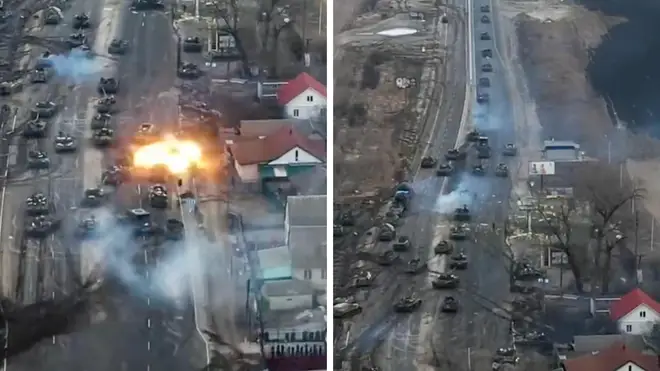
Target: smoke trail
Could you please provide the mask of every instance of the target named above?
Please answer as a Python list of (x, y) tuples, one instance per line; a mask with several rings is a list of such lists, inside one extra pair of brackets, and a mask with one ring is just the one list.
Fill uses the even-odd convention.
[(475, 176), (468, 174), (462, 174), (458, 186), (451, 193), (444, 195), (440, 195), (437, 197), (433, 206), (434, 211), (441, 214), (445, 214), (452, 213), (455, 209), (464, 205), (471, 207), (481, 200), (483, 200), (489, 197), (489, 193), (488, 180), (484, 177)]
[(90, 56), (89, 52), (79, 49), (74, 49), (66, 54), (51, 55), (47, 59), (57, 75), (71, 80), (75, 83), (82, 83), (94, 78), (103, 70), (104, 64), (100, 59)]

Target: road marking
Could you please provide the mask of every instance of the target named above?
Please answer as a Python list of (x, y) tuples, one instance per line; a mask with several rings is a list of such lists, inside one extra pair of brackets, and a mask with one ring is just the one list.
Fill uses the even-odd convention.
[(150, 328), (151, 328), (151, 320), (149, 317), (147, 320), (147, 327)]
[(151, 349), (151, 342), (149, 341), (147, 341), (147, 350), (150, 351)]

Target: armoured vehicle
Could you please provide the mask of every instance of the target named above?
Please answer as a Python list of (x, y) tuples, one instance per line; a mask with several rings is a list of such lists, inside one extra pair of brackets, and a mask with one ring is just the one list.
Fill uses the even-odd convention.
[(31, 114), (32, 118), (52, 118), (57, 112), (57, 106), (55, 103), (48, 101), (41, 101), (36, 103), (34, 108), (32, 109)]
[(148, 180), (153, 183), (166, 183), (170, 175), (169, 169), (164, 165), (157, 165), (150, 169), (148, 175)]
[(422, 158), (421, 162), (420, 167), (424, 169), (432, 168), (437, 165), (437, 160), (434, 158), (430, 156), (426, 156)]
[(481, 54), (482, 58), (488, 59), (486, 58), (493, 58), (493, 53), (491, 49), (483, 49), (482, 51), (481, 49)]
[(116, 186), (121, 184), (126, 181), (129, 175), (127, 170), (120, 166), (111, 166), (103, 172), (102, 179), (104, 184), (109, 185)]
[(25, 124), (22, 135), (26, 138), (43, 138), (47, 136), (48, 127), (48, 123), (42, 120), (31, 120)]
[(481, 66), (481, 71), (486, 73), (493, 72), (493, 67), (490, 63), (486, 63)]
[(344, 234), (344, 227), (340, 225), (336, 224), (334, 224), (333, 227), (333, 237), (337, 237), (335, 238), (342, 237)]
[(185, 52), (194, 53), (198, 53), (202, 52), (203, 46), (201, 39), (198, 37), (188, 37), (183, 40), (183, 51)]
[(447, 273), (441, 273), (436, 276), (432, 282), (432, 287), (436, 289), (453, 289), (457, 288), (460, 282), (459, 277), (453, 274)]
[(180, 220), (170, 218), (166, 222), (165, 230), (166, 238), (172, 240), (179, 240), (183, 239), (185, 230), (184, 225)]
[(55, 231), (60, 225), (60, 221), (52, 217), (45, 215), (40, 215), (31, 218), (26, 221), (25, 230), (26, 233), (29, 237), (42, 238)]
[(165, 8), (165, 3), (161, 0), (132, 0), (131, 5), (131, 9), (135, 11), (161, 10)]
[(62, 21), (63, 17), (61, 9), (57, 8), (58, 7), (51, 6), (45, 10), (44, 20), (44, 24), (47, 25), (57, 25)]
[(406, 251), (410, 249), (411, 243), (408, 237), (406, 236), (399, 236), (393, 244), (392, 247), (394, 251)]
[(381, 241), (386, 242), (393, 241), (396, 236), (396, 232), (395, 228), (392, 224), (388, 223), (384, 223), (381, 227), (378, 235), (378, 239)]
[(77, 150), (77, 142), (74, 137), (67, 134), (61, 131), (60, 131), (55, 139), (55, 149), (56, 153), (72, 152)]
[(31, 82), (37, 84), (47, 83), (48, 81), (49, 75), (46, 69), (44, 68), (35, 68), (32, 73), (31, 76)]
[(467, 225), (463, 224), (459, 224), (452, 226), (450, 229), (450, 239), (453, 240), (465, 240), (467, 237), (467, 233), (468, 229)]
[(457, 148), (454, 148), (454, 149), (447, 150), (449, 151), (445, 154), (445, 159), (448, 161), (456, 161), (465, 159), (466, 156), (465, 152)]
[(103, 190), (100, 188), (89, 188), (84, 191), (82, 203), (84, 207), (96, 207), (100, 206), (103, 202), (104, 196), (105, 196)]
[(67, 40), (67, 43), (70, 48), (76, 48), (86, 44), (87, 38), (83, 33), (78, 32), (70, 35), (69, 36)]
[(471, 214), (469, 209), (467, 205), (463, 205), (463, 207), (456, 208), (454, 211), (454, 220), (459, 221), (465, 222), (470, 220), (471, 218)]
[(480, 79), (479, 77), (479, 86), (484, 87), (490, 87), (490, 82), (489, 78), (485, 77), (481, 77)]
[(508, 144), (506, 144), (505, 147), (503, 151), (503, 155), (506, 156), (516, 156), (517, 154), (517, 148), (514, 144), (510, 143)]
[(96, 110), (98, 114), (110, 114), (114, 111), (116, 103), (116, 98), (112, 95), (101, 98), (97, 103), (96, 106)]
[(148, 144), (158, 140), (159, 136), (155, 129), (154, 125), (150, 123), (142, 123), (139, 127), (135, 135), (134, 140), (139, 144)]
[(399, 300), (394, 304), (394, 308), (395, 312), (400, 313), (410, 313), (420, 308), (421, 304), (422, 304), (422, 300), (413, 295), (408, 296), (404, 297)]
[(384, 266), (389, 266), (393, 264), (398, 258), (398, 256), (394, 251), (390, 250), (384, 252), (379, 255), (377, 261), (379, 265)]
[(480, 22), (486, 24), (490, 23), (490, 19), (487, 15), (483, 15), (480, 20), (482, 21)]
[(449, 264), (450, 269), (461, 270), (467, 269), (468, 263), (468, 258), (466, 254), (462, 252), (460, 252), (457, 254), (452, 256), (450, 261)]
[(112, 143), (114, 136), (114, 131), (109, 128), (101, 128), (93, 132), (93, 139), (94, 143), (98, 146), (106, 146)]
[(180, 78), (194, 79), (200, 77), (201, 75), (201, 71), (198, 66), (192, 63), (184, 63), (178, 68), (177, 73)]
[(546, 277), (545, 276), (544, 272), (538, 269), (533, 266), (528, 262), (515, 262), (513, 269), (513, 275), (516, 280), (537, 280), (540, 278)]
[(123, 40), (119, 39), (113, 39), (110, 43), (108, 47), (108, 53), (114, 55), (122, 55), (126, 53), (128, 51), (129, 45), (128, 41)]
[(94, 215), (90, 215), (90, 216), (80, 220), (76, 229), (75, 232), (76, 237), (80, 238), (84, 238), (97, 237), (99, 230), (99, 225)]
[(436, 176), (443, 177), (452, 175), (454, 170), (453, 166), (449, 163), (445, 163), (440, 165), (436, 171)]
[(477, 102), (480, 104), (484, 104), (489, 102), (490, 98), (489, 94), (487, 93), (483, 93), (483, 92), (477, 94)]
[(355, 303), (350, 303), (344, 302), (342, 303), (338, 303), (333, 306), (333, 317), (336, 319), (342, 319), (347, 318), (353, 316), (362, 312), (362, 308), (359, 304)]
[(352, 287), (356, 288), (360, 288), (369, 287), (371, 286), (374, 280), (374, 278), (372, 274), (368, 271), (361, 271), (354, 277), (353, 278), (352, 283)]
[(440, 255), (444, 255), (451, 254), (453, 251), (453, 246), (450, 242), (443, 240), (438, 243), (434, 248), (435, 255), (436, 254)]
[(459, 303), (457, 299), (451, 296), (446, 296), (443, 300), (441, 308), (442, 312), (447, 313), (454, 313), (458, 312), (459, 308)]
[(406, 266), (404, 271), (408, 274), (417, 274), (421, 272), (426, 266), (421, 260), (420, 258), (414, 258), (409, 261), (408, 262)]
[(29, 216), (34, 216), (48, 214), (50, 211), (50, 205), (49, 200), (42, 192), (38, 192), (26, 198), (26, 214)]
[(50, 160), (46, 152), (40, 151), (30, 151), (28, 154), (28, 168), (33, 169), (46, 169), (50, 167)]
[(488, 5), (483, 5), (480, 7), (480, 11), (483, 13), (487, 13), (490, 12), (490, 6)]
[(72, 27), (75, 29), (85, 29), (91, 27), (91, 24), (90, 19), (88, 15), (84, 13), (79, 13), (81, 14), (76, 14), (73, 18)]
[(168, 196), (167, 189), (162, 185), (155, 185), (150, 188), (149, 193), (149, 200), (151, 207), (163, 209), (168, 207)]
[(477, 153), (477, 157), (480, 159), (487, 159), (491, 157), (491, 148), (487, 145), (484, 146), (482, 145), (479, 146), (478, 145), (476, 149)]
[(111, 121), (112, 117), (110, 114), (104, 113), (97, 113), (92, 117), (91, 121), (90, 126), (92, 130), (99, 130), (103, 128), (110, 128), (111, 126)]
[(472, 174), (477, 176), (481, 176), (485, 175), (486, 171), (483, 165), (481, 164), (477, 164), (472, 167)]
[(498, 371), (502, 369), (502, 365), (508, 364), (509, 365), (517, 365), (520, 359), (517, 355), (516, 348), (499, 348), (496, 352), (492, 359), (493, 363), (493, 370)]
[(495, 172), (496, 176), (501, 177), (508, 177), (509, 171), (508, 172), (508, 167), (506, 164), (502, 163), (498, 164), (495, 170)]
[(486, 41), (491, 40), (491, 37), (489, 33), (487, 32), (481, 32), (480, 35), (480, 40)]
[(481, 135), (481, 133), (475, 129), (472, 130), (466, 134), (466, 140), (469, 142), (476, 142)]
[(106, 78), (102, 76), (99, 80), (98, 89), (99, 94), (107, 95), (114, 94), (118, 93), (119, 87), (119, 82), (116, 78), (112, 77)]

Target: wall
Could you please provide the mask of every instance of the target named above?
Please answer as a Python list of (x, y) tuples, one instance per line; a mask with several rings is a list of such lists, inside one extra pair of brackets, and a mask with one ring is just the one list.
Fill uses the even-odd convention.
[[(620, 332), (626, 334), (640, 335), (649, 332), (652, 328), (653, 324), (658, 322), (660, 318), (656, 312), (649, 308), (643, 305), (641, 305), (619, 320), (618, 327)], [(631, 331), (627, 331), (627, 326), (631, 326)], [(645, 317), (640, 316), (645, 312)]]
[(311, 308), (313, 305), (313, 299), (312, 295), (292, 295), (290, 296), (278, 296), (266, 297), (268, 301), (270, 309), (275, 311), (282, 310), (290, 310), (302, 308)]
[[(272, 161), (267, 165), (273, 166), (280, 165), (310, 164), (319, 164), (323, 162), (299, 147), (295, 147), (287, 152), (279, 158)], [(297, 151), (297, 157), (295, 156)]]
[(304, 269), (294, 269), (293, 274), (294, 278), (304, 281), (310, 281), (315, 290), (320, 290), (325, 291), (327, 288), (326, 281), (327, 283), (327, 271), (325, 274), (325, 279), (323, 274), (322, 269), (311, 269), (311, 279), (306, 279)]
[[(289, 102), (285, 108), (285, 116), (289, 118), (300, 119), (308, 119), (317, 117), (321, 112), (322, 108), (325, 108), (327, 103), (326, 98), (314, 90), (312, 89), (308, 89)], [(313, 102), (307, 102), (307, 96), (313, 96)], [(297, 116), (294, 115), (294, 109), (299, 111)]]
[(235, 168), (242, 182), (247, 183), (254, 183), (258, 182), (260, 178), (259, 176), (258, 165), (255, 164), (251, 165), (241, 165), (234, 161)]

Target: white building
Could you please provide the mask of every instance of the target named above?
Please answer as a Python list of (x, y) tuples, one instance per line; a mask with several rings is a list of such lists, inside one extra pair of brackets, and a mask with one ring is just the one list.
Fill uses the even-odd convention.
[(315, 299), (315, 291), (309, 282), (295, 279), (290, 279), (286, 280), (265, 281), (261, 289), (263, 297), (268, 303), (267, 309), (270, 311), (293, 311), (298, 310), (302, 311), (315, 307), (314, 303)]
[(303, 72), (294, 79), (279, 88), (277, 93), (278, 103), (284, 110), (284, 115), (288, 118), (307, 120), (324, 116), (327, 105), (327, 96), (326, 87), (321, 83), (308, 74)]
[(610, 316), (617, 324), (618, 329), (621, 333), (637, 335), (648, 333), (652, 328), (654, 324), (659, 322), (660, 318), (660, 304), (653, 299), (640, 289), (638, 288), (626, 294), (618, 301), (612, 304), (610, 311)]

